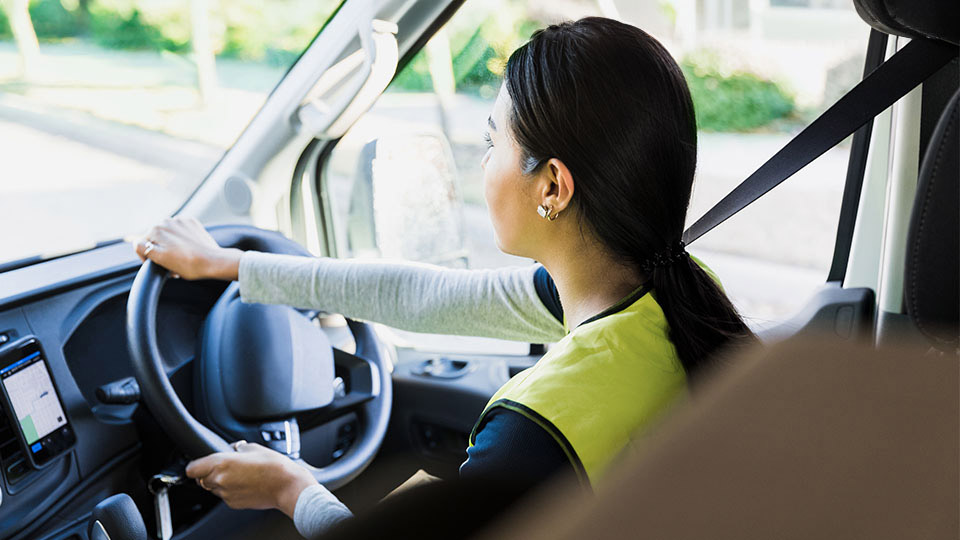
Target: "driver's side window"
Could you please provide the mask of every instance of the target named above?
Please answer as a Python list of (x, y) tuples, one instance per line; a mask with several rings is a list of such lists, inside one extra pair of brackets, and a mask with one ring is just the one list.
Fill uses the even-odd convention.
[[(381, 258), (410, 260), (458, 268), (490, 268), (533, 264), (532, 260), (506, 255), (498, 250), (484, 199), (481, 160), (486, 149), (482, 136), (501, 82), (502, 69), (508, 54), (540, 24), (526, 18), (526, 9), (509, 2), (513, 19), (503, 21), (504, 12), (486, 3), (468, 2), (400, 72), (378, 103), (353, 126), (339, 142), (323, 166), (321, 182), (332, 215), (337, 257), (346, 258)], [(417, 348), (450, 352), (476, 352), (527, 355), (530, 345), (490, 339), (441, 336), (397, 332), (402, 340)]]
[(500, 253), (495, 244), (492, 226), (487, 215), (480, 162), (486, 150), (482, 135), (499, 88), (506, 57), (542, 23), (527, 18), (527, 10), (515, 2), (500, 2), (511, 7), (506, 15), (495, 3), (468, 2), (399, 73), (375, 105), (340, 140), (324, 166), (322, 179), (332, 208), (337, 250), (339, 257), (375, 257), (407, 259), (455, 267), (488, 268), (532, 262)]
[[(761, 10), (730, 3), (731, 17), (721, 17), (702, 6), (671, 1), (656, 3), (621, 1), (530, 6), (525, 1), (469, 1), (397, 75), (385, 94), (344, 136), (323, 166), (322, 181), (331, 212), (338, 256), (400, 258), (456, 267), (486, 268), (533, 263), (499, 252), (486, 206), (480, 161), (486, 150), (482, 135), (502, 80), (503, 71), (508, 55), (537, 29), (559, 21), (594, 15), (618, 18), (647, 30), (668, 47), (686, 73), (698, 115), (699, 161), (688, 220), (690, 224), (860, 79), (867, 29), (850, 6), (838, 4), (825, 7), (766, 5)], [(840, 144), (775, 191), (690, 247), (691, 251), (717, 272), (732, 300), (755, 330), (775, 325), (795, 315), (825, 281), (832, 254), (850, 144)], [(452, 340), (447, 350), (468, 347), (468, 340)]]

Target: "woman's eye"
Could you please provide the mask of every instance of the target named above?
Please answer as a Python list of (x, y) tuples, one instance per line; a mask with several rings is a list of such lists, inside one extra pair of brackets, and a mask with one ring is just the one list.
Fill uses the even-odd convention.
[(489, 133), (485, 132), (483, 136), (484, 141), (488, 149), (492, 148), (493, 146), (493, 142), (491, 137)]

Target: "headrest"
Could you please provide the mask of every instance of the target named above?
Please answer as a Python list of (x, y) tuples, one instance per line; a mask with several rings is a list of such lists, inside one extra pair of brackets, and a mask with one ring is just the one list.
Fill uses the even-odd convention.
[(854, 0), (854, 5), (860, 17), (872, 27), (885, 33), (914, 38), (927, 38), (940, 40), (955, 44), (960, 43), (960, 3), (956, 0)]
[(957, 205), (960, 198), (960, 115), (960, 89), (950, 99), (935, 127), (921, 165), (908, 235), (904, 288), (905, 300), (908, 314), (919, 330), (931, 341), (933, 346), (946, 352), (955, 352), (960, 344), (960, 236), (960, 210)]

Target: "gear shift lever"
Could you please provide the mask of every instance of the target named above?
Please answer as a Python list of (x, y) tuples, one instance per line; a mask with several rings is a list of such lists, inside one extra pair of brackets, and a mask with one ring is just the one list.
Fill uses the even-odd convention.
[(121, 493), (110, 497), (100, 502), (92, 511), (88, 534), (90, 540), (150, 540), (142, 517), (133, 500), (126, 494)]

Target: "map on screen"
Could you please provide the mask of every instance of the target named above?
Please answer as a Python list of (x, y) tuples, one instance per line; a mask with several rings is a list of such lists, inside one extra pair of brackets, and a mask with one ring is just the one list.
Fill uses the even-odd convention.
[(45, 364), (36, 352), (36, 361), (3, 378), (3, 382), (28, 445), (33, 443), (67, 423), (65, 415), (56, 393), (50, 376)]

